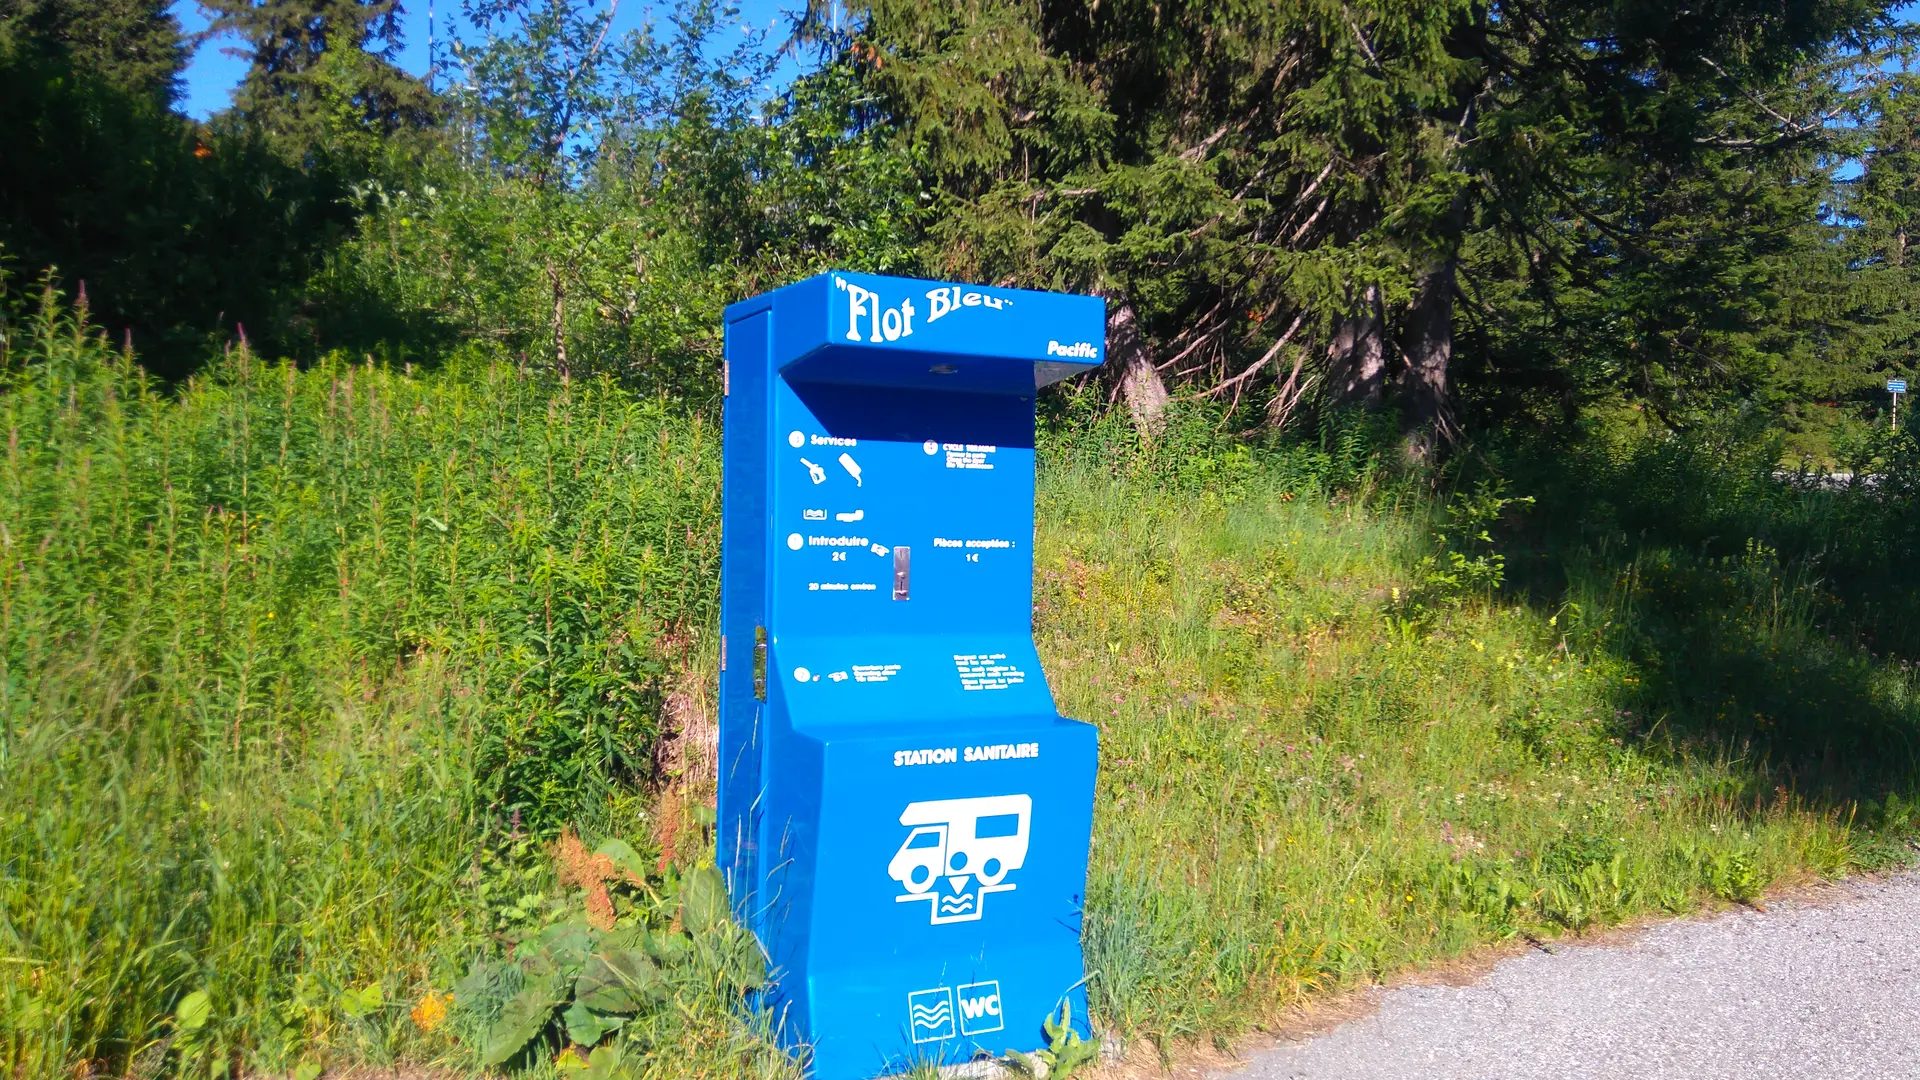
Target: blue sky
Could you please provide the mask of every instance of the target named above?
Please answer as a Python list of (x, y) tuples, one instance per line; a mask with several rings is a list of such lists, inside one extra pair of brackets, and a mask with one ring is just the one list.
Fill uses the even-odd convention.
[[(245, 73), (247, 61), (223, 52), (237, 43), (233, 38), (214, 38), (202, 44), (188, 65), (181, 110), (200, 120), (230, 105), (230, 94)], [(427, 66), (429, 12), (433, 12), (433, 21), (444, 28), (448, 14), (458, 14), (460, 0), (414, 0), (403, 7), (404, 46), (399, 58), (400, 65), (414, 74), (424, 74)], [(770, 28), (769, 40), (774, 44), (784, 40), (791, 12), (801, 7), (805, 0), (739, 0), (741, 33), (751, 26)], [(640, 0), (619, 0), (615, 21), (615, 33), (638, 27), (664, 6)], [(189, 35), (205, 30), (209, 20), (195, 0), (175, 0), (171, 9)], [(775, 75), (782, 85), (799, 73), (798, 62), (788, 57)]]
[[(193, 57), (186, 73), (186, 91), (180, 106), (186, 113), (201, 120), (230, 104), (230, 94), (244, 73), (247, 62), (222, 51), (234, 43), (230, 38), (205, 41)], [(429, 11), (443, 27), (448, 14), (458, 12), (459, 0), (415, 0), (404, 8), (404, 48), (399, 59), (402, 66), (413, 73), (424, 74), (427, 64)], [(739, 0), (742, 33), (749, 25), (772, 29), (769, 38), (775, 43), (783, 39), (790, 13), (802, 6), (805, 0)], [(640, 0), (619, 0), (615, 22), (616, 32), (641, 26), (659, 6)], [(197, 33), (208, 26), (208, 19), (195, 0), (175, 0), (171, 8), (188, 33)], [(798, 62), (788, 57), (776, 73), (776, 80), (783, 85), (800, 72)], [(1920, 0), (1915, 0), (1896, 9), (1896, 15), (1909, 22), (1920, 18)]]

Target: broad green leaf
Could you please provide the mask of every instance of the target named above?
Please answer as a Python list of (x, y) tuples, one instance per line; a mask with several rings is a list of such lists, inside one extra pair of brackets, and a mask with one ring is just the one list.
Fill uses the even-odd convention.
[(546, 928), (530, 942), (523, 942), (515, 954), (530, 975), (555, 975), (570, 979), (579, 973), (593, 949), (597, 933), (584, 923), (571, 921)]
[(582, 1076), (582, 1080), (625, 1080), (631, 1075), (625, 1066), (623, 1049), (615, 1044), (594, 1049), (589, 1056), (587, 1069)]
[(501, 980), (500, 966), (475, 959), (467, 975), (454, 984), (452, 993), (456, 1001), (466, 1003), (483, 996)]
[(739, 950), (739, 957), (732, 973), (736, 989), (743, 992), (759, 988), (766, 982), (766, 959), (757, 941), (743, 934), (747, 939)]
[(638, 879), (645, 880), (645, 863), (634, 849), (623, 841), (616, 838), (609, 838), (596, 847), (594, 854), (605, 855), (620, 869)]
[(293, 1073), (293, 1080), (318, 1080), (323, 1071), (323, 1066), (315, 1061), (307, 1060), (301, 1062), (295, 1069)]
[(546, 1028), (560, 999), (554, 992), (554, 981), (541, 979), (527, 986), (506, 1003), (499, 1017), (488, 1029), (480, 1062), (486, 1066), (498, 1066), (516, 1056)]
[(568, 1038), (572, 1043), (583, 1046), (594, 1046), (608, 1033), (615, 1030), (624, 1022), (624, 1018), (602, 1015), (575, 1001), (562, 1014), (562, 1019)]
[(695, 934), (707, 933), (727, 923), (730, 919), (724, 883), (716, 867), (709, 866), (698, 869), (687, 876), (681, 887), (681, 920), (686, 929)]
[(765, 959), (756, 942), (746, 933), (729, 926), (722, 930), (707, 934), (695, 940), (694, 948), (707, 969), (718, 971), (730, 986), (741, 992), (757, 988), (765, 979)]
[(645, 944), (645, 951), (659, 964), (665, 966), (676, 966), (683, 963), (694, 955), (694, 947), (692, 942), (685, 934), (661, 933), (648, 935)]
[(384, 1005), (384, 994), (379, 984), (373, 983), (357, 991), (350, 989), (343, 991), (338, 998), (342, 1009), (348, 1016), (357, 1019), (377, 1011)]
[(476, 960), (468, 974), (453, 987), (454, 1008), (463, 1015), (480, 1024), (490, 1024), (507, 1001), (524, 983), (524, 974), (518, 965), (508, 962), (485, 962)]
[(651, 933), (645, 925), (637, 923), (630, 924), (605, 935), (600, 940), (596, 951), (607, 954), (626, 949), (644, 949)]
[(639, 950), (628, 949), (609, 953), (597, 953), (588, 960), (574, 988), (575, 1000), (594, 1010), (605, 1013), (630, 1014), (637, 1012), (658, 987), (658, 972), (650, 958)]
[(205, 1025), (210, 1017), (210, 999), (206, 990), (195, 990), (183, 997), (176, 1008), (175, 1020), (177, 1028), (182, 1031), (196, 1031)]

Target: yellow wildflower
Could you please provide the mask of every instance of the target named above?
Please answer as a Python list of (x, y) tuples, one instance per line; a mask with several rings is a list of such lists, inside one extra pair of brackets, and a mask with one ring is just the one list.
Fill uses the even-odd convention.
[(453, 997), (451, 993), (443, 995), (428, 991), (410, 1011), (410, 1016), (413, 1021), (423, 1032), (430, 1033), (439, 1027), (446, 1020)]

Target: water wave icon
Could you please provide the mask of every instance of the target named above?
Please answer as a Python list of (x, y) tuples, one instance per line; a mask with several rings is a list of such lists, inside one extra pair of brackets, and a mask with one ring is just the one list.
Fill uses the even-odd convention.
[(940, 897), (939, 902), (939, 909), (942, 914), (953, 914), (972, 910), (975, 903), (975, 896), (971, 894), (965, 894), (958, 897)]
[(911, 1017), (915, 1025), (929, 1028), (942, 1026), (951, 1019), (951, 1008), (947, 1001), (943, 999), (936, 1005), (932, 1007), (916, 1004), (911, 1007)]

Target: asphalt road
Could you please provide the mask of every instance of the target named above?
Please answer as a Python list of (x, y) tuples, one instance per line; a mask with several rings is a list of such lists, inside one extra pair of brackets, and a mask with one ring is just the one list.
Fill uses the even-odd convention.
[(1627, 944), (1561, 947), (1553, 956), (1537, 950), (1503, 961), (1477, 983), (1464, 987), (1409, 987), (1382, 992), (1377, 1011), (1317, 1037), (1254, 1054), (1227, 1075), (1248, 1080), (1588, 1080), (1708, 1080), (1920, 1078), (1920, 875), (1908, 874), (1876, 882), (1839, 885), (1806, 902), (1777, 902), (1767, 914), (1746, 910), (1654, 927)]

